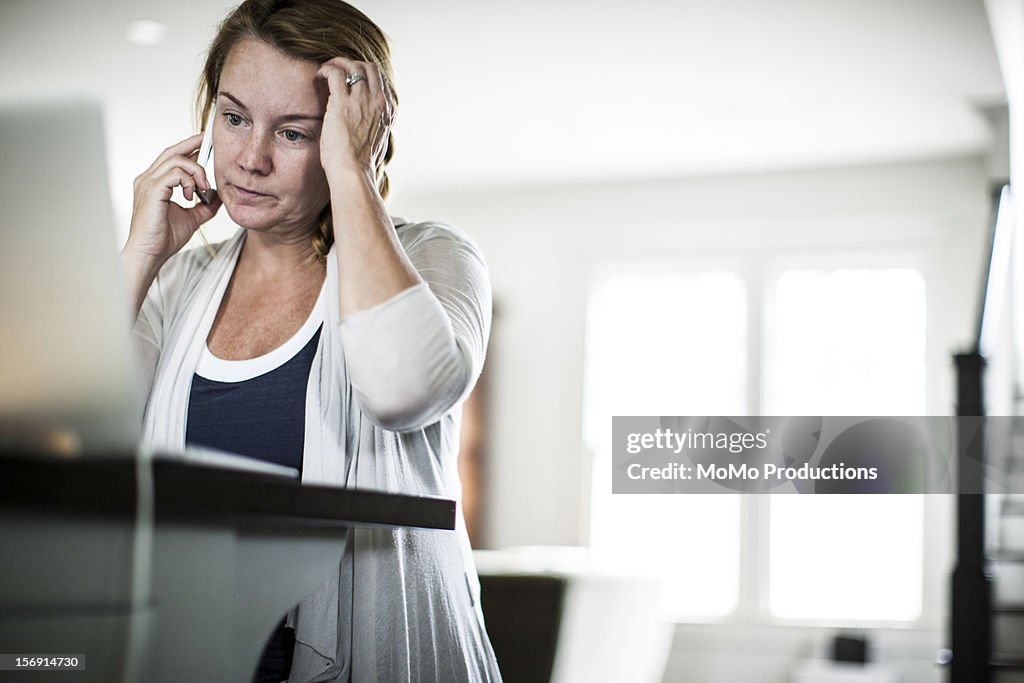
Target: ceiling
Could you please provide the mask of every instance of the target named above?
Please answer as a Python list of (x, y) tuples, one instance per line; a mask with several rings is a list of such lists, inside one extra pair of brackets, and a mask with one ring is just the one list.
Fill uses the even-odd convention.
[[(391, 174), (395, 185), (426, 191), (483, 185), (565, 183), (801, 168), (980, 153), (991, 145), (992, 134), (978, 108), (1006, 100), (982, 0), (635, 0), (631, 3), (575, 0), (492, 3), (464, 0), (362, 0), (357, 4), (391, 36), (401, 105), (396, 126), (397, 151)], [(191, 102), (205, 46), (231, 3), (214, 0), (153, 1), (5, 0), (0, 5), (0, 98), (43, 93), (93, 93), (105, 102), (115, 199), (162, 148), (192, 132)], [(152, 18), (168, 25), (166, 41), (152, 48), (129, 44), (124, 37), (128, 20)]]

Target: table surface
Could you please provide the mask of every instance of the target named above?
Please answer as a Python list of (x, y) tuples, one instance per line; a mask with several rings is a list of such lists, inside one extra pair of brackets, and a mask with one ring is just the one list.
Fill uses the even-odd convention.
[(139, 476), (151, 476), (156, 521), (250, 517), (273, 518), (282, 523), (336, 526), (396, 526), (446, 530), (455, 529), (455, 501), (450, 499), (299, 483), (296, 479), (272, 474), (244, 471), (174, 459), (138, 460), (133, 453), (96, 457), (63, 458), (6, 452), (0, 454), (0, 508), (39, 508), (95, 515), (135, 516)]

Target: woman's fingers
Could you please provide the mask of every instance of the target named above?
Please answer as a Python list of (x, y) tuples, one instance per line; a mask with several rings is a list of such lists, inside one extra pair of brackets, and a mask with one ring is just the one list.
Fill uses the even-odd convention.
[[(222, 200), (215, 194), (211, 199), (209, 204), (205, 204), (201, 202), (187, 208), (171, 203), (172, 209), (172, 213), (176, 213), (185, 217), (188, 227), (189, 235), (196, 230), (200, 226), (208, 221), (215, 215), (222, 205)], [(173, 223), (170, 229), (174, 229)]]
[(164, 163), (157, 172), (168, 170), (172, 167), (180, 168), (186, 171), (190, 176), (193, 182), (188, 183), (201, 189), (210, 189), (209, 181), (204, 168), (193, 159), (182, 157), (177, 157), (169, 160)]
[(375, 64), (337, 57), (322, 63), (317, 75), (327, 81), (330, 92), (321, 143), (321, 160), (327, 168), (338, 163), (356, 162), (361, 167), (377, 170), (386, 152), (387, 134), (392, 121), (393, 107), (380, 70)]
[(365, 87), (370, 95), (371, 99), (380, 99), (382, 92), (379, 71), (375, 64), (362, 62), (357, 62), (353, 64), (353, 68), (358, 70), (353, 72), (363, 76), (363, 80), (351, 87)]
[(156, 185), (162, 188), (161, 195), (164, 200), (169, 199), (170, 194), (164, 195), (163, 189), (171, 191), (176, 185), (180, 184), (187, 199), (192, 200), (195, 189), (209, 189), (210, 185), (204, 168), (192, 159), (179, 156), (167, 159), (163, 163), (139, 178), (141, 185), (137, 185), (137, 190), (150, 183), (146, 181), (155, 181)]
[(145, 175), (152, 172), (159, 166), (174, 156), (187, 156), (198, 151), (202, 141), (203, 133), (198, 133), (168, 147), (159, 154), (150, 166), (140, 175)]
[(187, 198), (191, 198), (191, 195), (195, 188), (194, 181), (191, 175), (179, 167), (171, 166), (153, 177), (152, 185), (143, 188), (143, 195), (149, 195), (148, 199), (155, 199), (159, 201), (169, 201), (173, 194), (173, 189), (180, 185)]
[(359, 83), (349, 85), (347, 79), (350, 74), (359, 73), (354, 71), (349, 60), (342, 60), (342, 58), (335, 58), (322, 64), (318, 71), (318, 75), (326, 80), (328, 84), (330, 92), (332, 96), (344, 97), (352, 94), (351, 88), (357, 87)]
[[(357, 61), (342, 57), (335, 57), (321, 65), (320, 74), (328, 80), (332, 93), (339, 92), (358, 97), (360, 89), (364, 89), (370, 100), (389, 104), (386, 96), (382, 77), (379, 68), (374, 63)], [(359, 79), (350, 84), (348, 80), (351, 75)], [(344, 90), (339, 86), (343, 84)]]

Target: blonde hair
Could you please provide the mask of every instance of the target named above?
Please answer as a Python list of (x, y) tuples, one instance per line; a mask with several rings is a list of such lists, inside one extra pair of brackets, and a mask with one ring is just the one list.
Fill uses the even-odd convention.
[[(230, 51), (242, 39), (258, 39), (292, 57), (321, 64), (337, 56), (375, 64), (382, 73), (393, 104), (397, 106), (398, 98), (393, 86), (393, 75), (387, 38), (377, 25), (356, 8), (340, 0), (245, 0), (222, 22), (211, 44), (199, 83), (195, 107), (201, 127), (205, 125), (217, 95), (222, 69)], [(331, 207), (329, 203), (318, 217), (318, 229), (313, 238), (313, 245), (320, 260), (324, 261), (334, 240)], [(376, 168), (377, 187), (382, 197), (387, 197), (390, 188), (386, 168), (394, 153), (394, 140), (389, 130), (384, 157)]]

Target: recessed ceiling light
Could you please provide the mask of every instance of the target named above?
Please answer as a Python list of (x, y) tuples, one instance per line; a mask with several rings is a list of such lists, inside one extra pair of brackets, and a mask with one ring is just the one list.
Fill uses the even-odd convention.
[(148, 46), (160, 44), (165, 38), (167, 31), (167, 25), (158, 21), (147, 19), (138, 19), (128, 23), (126, 27), (125, 37), (128, 42), (140, 45)]

